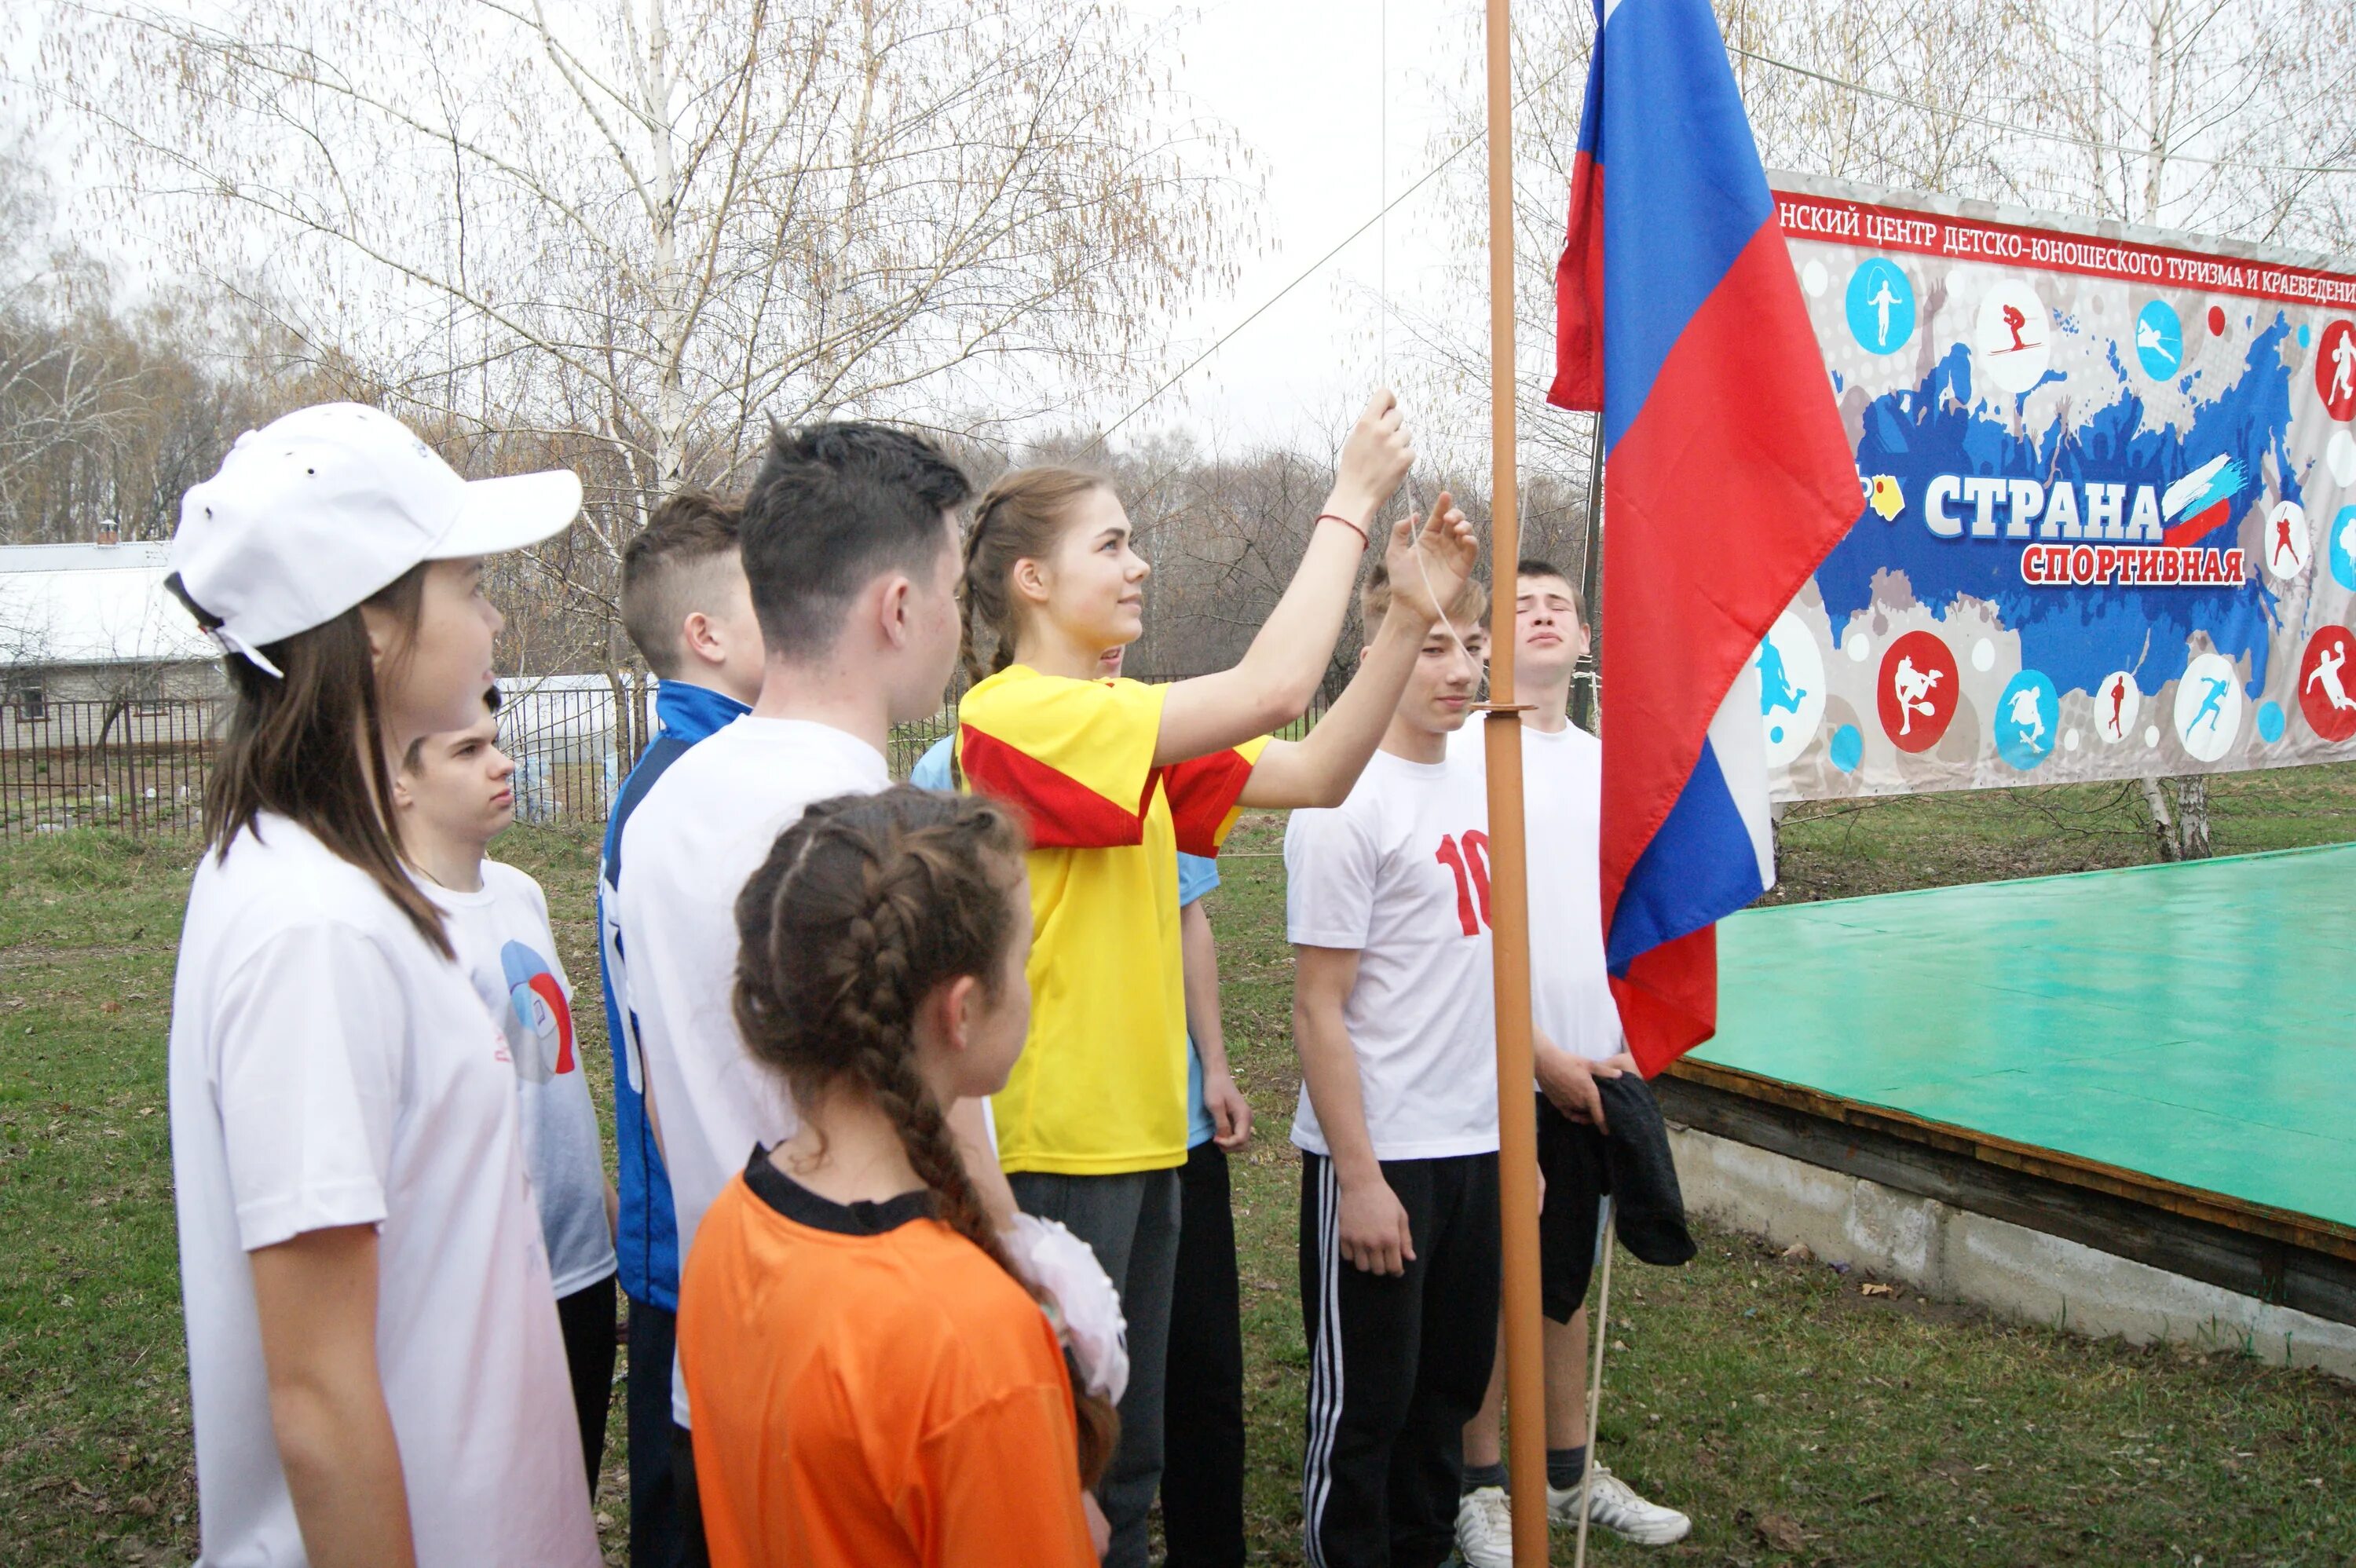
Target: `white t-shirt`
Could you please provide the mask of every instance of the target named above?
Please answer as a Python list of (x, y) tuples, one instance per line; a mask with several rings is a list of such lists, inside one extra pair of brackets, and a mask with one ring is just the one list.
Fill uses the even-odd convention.
[[(792, 1136), (797, 1124), (782, 1084), (744, 1050), (734, 1017), (733, 994), (738, 948), (734, 901), (780, 836), (815, 802), (843, 795), (878, 793), (891, 783), (884, 755), (858, 738), (826, 724), (746, 715), (704, 740), (673, 763), (645, 796), (624, 827), (623, 856), (628, 868), (616, 920), (629, 962), (630, 1003), (637, 1018), (648, 1097), (660, 1135), (676, 1211), (679, 1254), (684, 1270), (702, 1213), (745, 1163), (755, 1143), (774, 1144)], [(680, 1425), (690, 1424), (684, 1382), (674, 1376), (673, 1413)]]
[[(1623, 1050), (1624, 1039), (1616, 1005), (1610, 991), (1603, 943), (1600, 888), (1601, 744), (1599, 739), (1572, 724), (1552, 734), (1524, 725), (1521, 731), (1526, 804), (1534, 1019), (1537, 1029), (1558, 1047), (1587, 1060), (1602, 1060)], [(1483, 737), (1470, 725), (1451, 738), (1450, 761), (1485, 773)]]
[[(1454, 763), (1419, 764), (1377, 752), (1340, 808), (1294, 812), (1286, 837), (1289, 939), (1296, 944), (1359, 951), (1356, 981), (1344, 1005), (1344, 1021), (1356, 1059), (1367, 1130), (1377, 1159), (1402, 1160), (1486, 1153), (1498, 1147), (1485, 798), (1481, 771)], [(1304, 1083), (1290, 1136), (1299, 1147), (1320, 1155), (1330, 1152)]]
[(524, 1172), (508, 1049), (460, 969), (435, 952), (373, 881), (289, 820), (268, 814), (221, 859), (208, 852), (194, 877), (178, 956), (169, 1049), (170, 1119), (200, 1509), (201, 1562), (212, 1568), (301, 1564), (306, 1559), (275, 1443), (248, 1253), (316, 1230), (368, 1223), (378, 1227), (378, 1370), (402, 1460), (420, 1568), (506, 1562), (590, 1566), (601, 1562), (582, 1473), (578, 1427), (545, 1254)]
[(480, 890), (465, 893), (422, 882), (423, 889), (447, 914), (450, 938), (478, 997), (501, 1028), (515, 1069), (525, 1167), (540, 1217), (556, 1297), (566, 1297), (616, 1273), (617, 1263), (605, 1199), (606, 1181), (596, 1115), (576, 1047), (569, 982), (557, 954), (543, 891), (530, 875), (509, 865), (485, 860)]

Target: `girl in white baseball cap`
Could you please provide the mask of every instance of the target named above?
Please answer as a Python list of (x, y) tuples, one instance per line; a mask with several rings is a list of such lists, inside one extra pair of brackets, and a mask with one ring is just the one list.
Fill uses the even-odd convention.
[(513, 1077), (502, 1036), (452, 955), (438, 913), (403, 872), (390, 824), (391, 762), (423, 734), (464, 728), (480, 715), (501, 618), (481, 593), (482, 558), (556, 534), (579, 513), (581, 483), (565, 471), (466, 482), (395, 418), (362, 406), (306, 408), (241, 437), (216, 475), (188, 491), (173, 546), (174, 587), (222, 646), (237, 704), (207, 790), (207, 851), (196, 871), (179, 953), (168, 1057), (174, 1167), (196, 1441), (202, 1563), (596, 1564), (599, 1561), (548, 1266), (520, 1155)]

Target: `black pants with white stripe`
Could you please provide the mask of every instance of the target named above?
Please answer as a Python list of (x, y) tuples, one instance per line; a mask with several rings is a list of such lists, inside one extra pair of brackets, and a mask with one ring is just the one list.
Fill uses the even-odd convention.
[(1451, 1552), (1462, 1465), (1462, 1428), (1482, 1403), (1494, 1356), (1502, 1269), (1497, 1157), (1492, 1154), (1383, 1163), (1384, 1177), (1407, 1212), (1416, 1257), (1398, 1277), (1365, 1272), (1341, 1258), (1338, 1243), (1339, 1191), (1330, 1157), (1305, 1154), (1299, 1258), (1305, 1331), (1312, 1358), (1303, 1472), (1304, 1551), (1309, 1568), (1436, 1568)]

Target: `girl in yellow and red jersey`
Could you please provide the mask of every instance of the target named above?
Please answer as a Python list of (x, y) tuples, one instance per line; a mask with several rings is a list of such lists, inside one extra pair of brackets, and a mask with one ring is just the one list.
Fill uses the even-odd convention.
[(696, 1471), (711, 1563), (725, 1568), (1090, 1568), (1098, 1553), (1081, 1488), (1099, 1473), (1113, 1444), (1114, 1415), (1103, 1397), (1075, 1391), (1059, 1338), (1071, 1343), (1087, 1388), (1119, 1397), (1118, 1315), (1103, 1275), (1083, 1256), (1078, 1279), (1054, 1265), (1078, 1244), (1027, 1216), (1009, 1236), (993, 1235), (944, 1118), (943, 1107), (1001, 1086), (1025, 1037), (1030, 914), (1020, 827), (995, 805), (905, 787), (820, 802), (781, 835), (736, 901), (740, 949), (733, 1009), (750, 1056), (782, 1078), (802, 1119), (791, 1139), (753, 1156), (706, 1211), (683, 1275), (677, 1346), (692, 1410)]
[(1306, 740), (1290, 743), (1264, 737), (1301, 716), (1327, 668), (1376, 515), (1413, 460), (1393, 397), (1373, 399), (1345, 443), (1335, 485), (1291, 582), (1240, 663), (1225, 672), (1164, 686), (1095, 677), (1101, 656), (1139, 637), (1147, 563), (1135, 553), (1122, 504), (1100, 477), (1056, 466), (1015, 471), (980, 500), (966, 551), (966, 658), (974, 684), (960, 706), (958, 758), (966, 787), (1012, 804), (1026, 820), (1035, 936), (1028, 968), (1034, 1006), (1024, 1052), (993, 1104), (1001, 1159), (1024, 1213), (1062, 1221), (1093, 1247), (1120, 1293), (1131, 1363), (1120, 1445), (1098, 1493), (1110, 1524), (1112, 1568), (1145, 1568), (1148, 1518), (1161, 1472), (1162, 1364), (1177, 1246), (1178, 1171), (1187, 1158), (1187, 1059), (1174, 851), (1215, 856), (1239, 807), (1329, 806), (1344, 799), (1377, 745), (1428, 630), (1470, 574), (1476, 553), (1469, 528), (1443, 494), (1419, 537), (1410, 516), (1387, 536), (1390, 577), (1401, 589), (1353, 681)]

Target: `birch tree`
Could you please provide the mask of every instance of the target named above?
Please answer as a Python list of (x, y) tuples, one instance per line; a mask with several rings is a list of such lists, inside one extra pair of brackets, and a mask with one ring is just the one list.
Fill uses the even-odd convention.
[(1189, 293), (1221, 283), (1251, 231), (1226, 133), (1189, 120), (1122, 12), (1086, 0), (425, 0), (209, 3), (73, 8), (44, 45), (42, 82), (86, 133), (85, 153), (116, 213), (262, 309), (304, 350), (351, 365), (464, 461), (504, 461), (522, 451), (578, 466), (589, 491), (584, 523), (539, 559), (605, 631), (608, 668), (626, 660), (613, 603), (617, 556), (654, 500), (684, 479), (726, 485), (756, 453), (768, 423), (856, 412), (981, 435), (1133, 378)]

